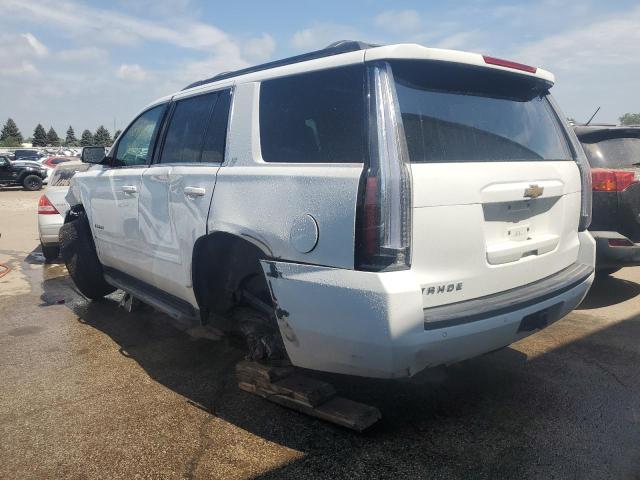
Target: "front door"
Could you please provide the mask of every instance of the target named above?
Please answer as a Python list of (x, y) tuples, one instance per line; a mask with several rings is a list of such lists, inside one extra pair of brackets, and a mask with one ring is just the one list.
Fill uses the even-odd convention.
[(87, 179), (88, 187), (92, 189), (91, 197), (91, 224), (100, 260), (104, 264), (134, 276), (138, 276), (143, 257), (150, 254), (141, 243), (139, 231), (138, 204), (142, 174), (148, 166), (158, 128), (166, 105), (159, 105), (148, 110), (140, 115), (119, 138), (115, 151), (112, 155), (110, 167), (97, 172), (91, 179)]

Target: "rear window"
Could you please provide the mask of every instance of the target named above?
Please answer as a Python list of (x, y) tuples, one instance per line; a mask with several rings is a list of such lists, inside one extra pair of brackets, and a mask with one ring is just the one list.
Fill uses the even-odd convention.
[(49, 186), (54, 187), (69, 186), (71, 178), (78, 172), (86, 171), (92, 164), (80, 163), (79, 164), (67, 165), (60, 166), (55, 169), (49, 180)]
[(363, 163), (364, 147), (364, 67), (359, 65), (314, 72), (275, 79), (262, 82), (260, 93), (260, 133), (262, 157), (267, 162), (318, 163)]
[(590, 164), (592, 167), (609, 168), (622, 168), (640, 165), (640, 138), (627, 137), (629, 138), (613, 138), (593, 143), (584, 143), (582, 144)]
[(573, 160), (564, 132), (547, 98), (549, 86), (544, 80), (485, 68), (444, 62), (391, 61), (411, 161), (416, 163), (435, 162), (481, 162), (506, 161)]

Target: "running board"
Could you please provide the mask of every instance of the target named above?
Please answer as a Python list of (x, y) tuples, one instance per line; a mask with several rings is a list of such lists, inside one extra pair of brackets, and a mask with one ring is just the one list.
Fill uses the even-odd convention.
[(188, 328), (201, 325), (200, 312), (189, 303), (148, 284), (119, 271), (105, 266), (104, 271), (104, 277), (107, 283), (124, 291), (139, 300), (166, 314), (175, 320), (182, 326)]
[(236, 375), (239, 388), (247, 392), (257, 395), (280, 405), (323, 420), (360, 432), (364, 431), (381, 419), (381, 413), (376, 407), (353, 401), (343, 397), (337, 396), (334, 388), (331, 384), (296, 373), (295, 367), (281, 362), (268, 364), (247, 360), (239, 362), (236, 366)]

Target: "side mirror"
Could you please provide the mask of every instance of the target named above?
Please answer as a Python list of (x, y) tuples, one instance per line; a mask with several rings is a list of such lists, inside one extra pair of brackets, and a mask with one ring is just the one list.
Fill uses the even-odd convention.
[(90, 147), (84, 147), (81, 154), (81, 158), (82, 162), (92, 164), (100, 164), (105, 157), (105, 148), (98, 146), (92, 146)]

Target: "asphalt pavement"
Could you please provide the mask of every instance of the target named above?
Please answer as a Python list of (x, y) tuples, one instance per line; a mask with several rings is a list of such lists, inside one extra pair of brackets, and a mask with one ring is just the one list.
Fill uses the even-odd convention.
[(381, 381), (320, 374), (334, 384), (342, 395), (377, 406), (384, 419), (367, 433), (358, 434), (288, 410), (237, 389), (232, 368), (245, 354), (237, 342), (226, 338), (215, 341), (195, 338), (175, 328), (165, 316), (147, 308), (131, 314), (119, 308), (117, 292), (101, 302), (88, 302), (75, 289), (61, 262), (46, 263), (39, 252), (35, 210), (40, 193), (0, 188), (0, 263), (11, 269), (0, 278), (0, 478), (219, 478), (323, 478), (606, 479), (640, 479), (640, 268), (626, 268), (614, 276), (597, 282), (581, 308), (547, 329), (505, 349), (452, 366), (430, 370), (406, 381)]

